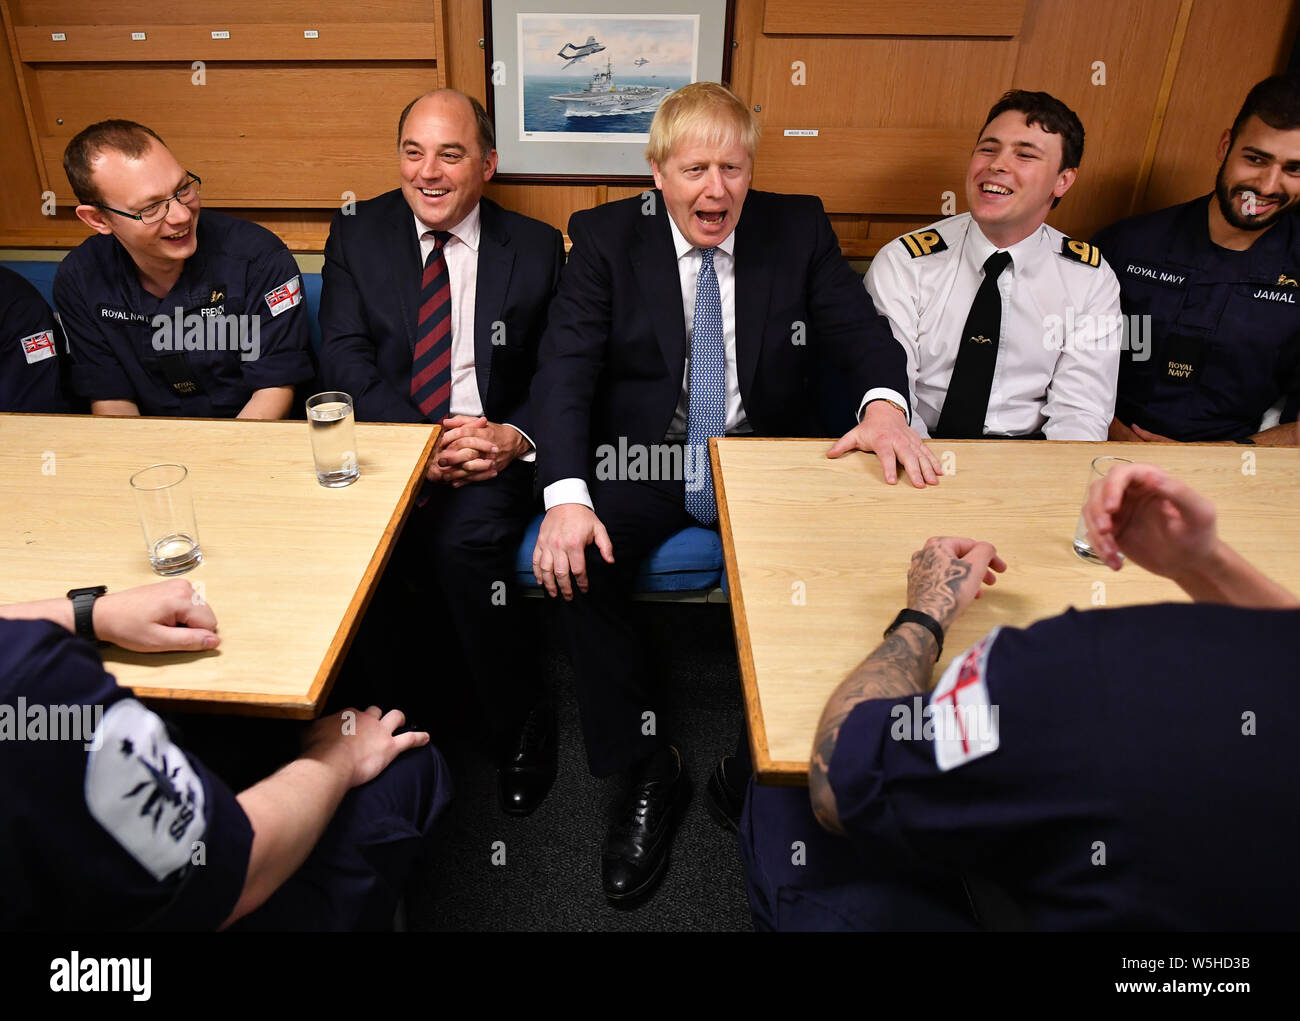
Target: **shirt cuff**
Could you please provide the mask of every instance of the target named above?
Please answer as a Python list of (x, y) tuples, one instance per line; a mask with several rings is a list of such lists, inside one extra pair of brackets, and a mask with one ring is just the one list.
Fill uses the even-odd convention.
[(870, 402), (877, 399), (886, 399), (905, 409), (905, 416), (910, 426), (911, 422), (911, 414), (907, 400), (897, 392), (888, 388), (873, 388), (866, 393), (858, 408), (857, 417), (860, 422), (866, 406)]
[(569, 478), (560, 480), (545, 487), (543, 491), (544, 508), (548, 511), (558, 505), (575, 503), (584, 505), (594, 511), (587, 484), (582, 478)]
[(516, 425), (508, 422), (501, 423), (514, 429), (530, 444), (530, 450), (525, 454), (516, 459), (526, 463), (535, 463), (537, 455), (536, 445), (528, 434)]

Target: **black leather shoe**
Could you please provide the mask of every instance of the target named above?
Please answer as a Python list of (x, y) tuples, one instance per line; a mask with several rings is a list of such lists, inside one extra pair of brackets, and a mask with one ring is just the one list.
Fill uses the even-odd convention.
[(556, 778), (557, 750), (554, 715), (550, 705), (540, 705), (531, 710), (523, 724), (511, 753), (497, 766), (499, 804), (505, 813), (517, 816), (525, 816), (531, 813), (541, 804)]
[(689, 798), (689, 781), (683, 769), (678, 751), (669, 745), (676, 770), (643, 770), (632, 780), (615, 812), (602, 847), (602, 882), (607, 899), (616, 902), (632, 901), (652, 891), (665, 871), (674, 832)]
[(726, 768), (729, 763), (735, 769), (735, 756), (727, 756), (718, 762), (706, 783), (706, 807), (714, 821), (733, 832), (738, 832), (739, 824), (744, 802), (744, 795), (735, 793), (727, 782)]

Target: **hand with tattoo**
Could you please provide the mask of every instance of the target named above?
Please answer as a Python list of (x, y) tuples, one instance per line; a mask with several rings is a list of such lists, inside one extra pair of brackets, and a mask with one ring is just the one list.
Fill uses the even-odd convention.
[(997, 581), (994, 572), (1003, 573), (1007, 566), (990, 543), (955, 537), (932, 537), (912, 556), (908, 579), (908, 607), (928, 614), (936, 619), (946, 631), (952, 622), (975, 599), (980, 597), (981, 583), (991, 585)]

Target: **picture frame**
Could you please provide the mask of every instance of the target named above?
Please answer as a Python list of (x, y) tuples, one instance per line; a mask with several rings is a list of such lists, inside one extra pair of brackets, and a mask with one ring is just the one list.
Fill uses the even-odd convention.
[(654, 111), (667, 95), (691, 81), (730, 81), (734, 0), (484, 0), (484, 43), (488, 112), (495, 124), (498, 167), (494, 180), (502, 183), (640, 185), (652, 181), (643, 155)]

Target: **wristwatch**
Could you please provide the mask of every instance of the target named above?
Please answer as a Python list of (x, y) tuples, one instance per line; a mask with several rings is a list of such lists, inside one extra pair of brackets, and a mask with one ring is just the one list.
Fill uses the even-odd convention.
[(944, 631), (939, 622), (929, 615), (921, 611), (905, 608), (899, 612), (891, 624), (883, 633), (886, 638), (904, 623), (916, 623), (928, 629), (933, 635), (937, 643), (936, 663), (941, 656), (944, 643)]
[(101, 585), (97, 586), (73, 589), (67, 592), (67, 597), (72, 601), (74, 610), (75, 634), (91, 643), (98, 641), (93, 626), (93, 609), (96, 599), (106, 593), (108, 587)]
[(892, 400), (884, 397), (877, 397), (867, 402), (868, 405), (877, 401), (883, 401), (897, 410), (904, 416), (906, 421), (908, 418), (908, 412), (905, 408)]

